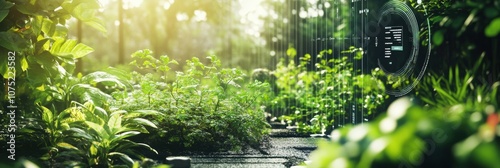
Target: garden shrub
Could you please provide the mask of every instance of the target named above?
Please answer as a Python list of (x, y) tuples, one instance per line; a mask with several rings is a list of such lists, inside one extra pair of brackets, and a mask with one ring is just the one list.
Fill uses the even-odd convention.
[(500, 143), (499, 100), (498, 89), (500, 85), (498, 81), (489, 86), (488, 81), (480, 76), (474, 75), (482, 72), (480, 68), (488, 68), (482, 64), (483, 55), (474, 65), (472, 69), (466, 69), (458, 65), (449, 69), (449, 73), (444, 75), (433, 73), (425, 77), (421, 85), (417, 87), (416, 97), (399, 99), (391, 105), (385, 114), (367, 124), (336, 130), (331, 134), (332, 141), (320, 143), (318, 149), (309, 156), (313, 161), (310, 167), (441, 167), (493, 167), (500, 164), (499, 160), (500, 154)]
[(426, 77), (421, 85), (417, 89), (417, 94), (419, 99), (426, 103), (426, 105), (433, 107), (445, 107), (460, 103), (488, 103), (497, 106), (499, 102), (494, 101), (498, 100), (500, 95), (497, 95), (495, 88), (500, 84), (497, 82), (490, 84), (487, 78), (481, 75), (485, 71), (484, 69), (488, 66), (484, 66), (483, 55), (477, 61), (472, 69), (459, 68), (461, 66), (456, 66), (449, 69), (448, 73), (444, 74), (440, 74), (432, 72)]
[[(360, 60), (362, 56), (362, 51), (357, 48), (351, 47), (350, 50), (343, 52), (346, 56), (338, 58), (327, 59), (326, 54), (332, 54), (332, 50), (327, 50), (323, 51), (315, 58), (308, 54), (300, 58), (299, 62), (295, 63), (295, 53), (293, 47), (288, 50), (289, 63), (283, 58), (278, 62), (276, 70), (272, 72), (276, 77), (276, 84), (279, 92), (269, 106), (269, 110), (273, 111), (273, 114), (285, 121), (290, 125), (298, 126), (298, 131), (308, 133), (325, 133), (325, 131), (331, 131), (333, 127), (340, 127), (353, 122), (346, 119), (353, 116), (352, 112), (360, 118), (369, 119), (376, 111), (377, 107), (381, 105), (387, 97), (385, 93), (385, 87), (381, 80), (379, 79), (383, 72), (378, 69), (373, 70), (371, 74), (360, 74), (360, 70), (354, 68), (355, 62), (349, 61), (348, 57), (354, 57), (354, 60)], [(317, 60), (315, 66), (315, 71), (309, 71), (307, 67), (313, 59)]]
[[(10, 101), (16, 102), (18, 107), (16, 115), (28, 118), (36, 117), (40, 115), (34, 102), (49, 102), (55, 99), (61, 100), (68, 97), (61, 97), (61, 83), (74, 73), (76, 59), (83, 57), (94, 51), (92, 48), (73, 39), (68, 39), (68, 30), (65, 22), (71, 18), (76, 18), (89, 25), (101, 31), (105, 31), (93, 12), (99, 8), (98, 2), (94, 0), (77, 0), (73, 1), (67, 0), (48, 1), (36, 0), (27, 1), (17, 0), (0, 0), (0, 51), (10, 58), (4, 57), (0, 60), (0, 78), (6, 82), (11, 83), (10, 87), (15, 89), (15, 97), (9, 97), (7, 93), (8, 89), (0, 89), (1, 105), (0, 110), (5, 111), (4, 108), (8, 105)], [(55, 105), (62, 104), (59, 110), (63, 110), (69, 105), (70, 101), (61, 102), (53, 101)], [(6, 118), (2, 117), (0, 122), (5, 123)], [(19, 120), (19, 126), (22, 126), (24, 120)], [(47, 92), (43, 94), (32, 94), (36, 92), (40, 93)], [(55, 97), (47, 98), (50, 94)], [(65, 95), (70, 95), (66, 91)]]
[(332, 140), (319, 142), (317, 150), (312, 152), (310, 156), (312, 163), (307, 166), (316, 168), (325, 167), (489, 167), (500, 164), (499, 160), (500, 136), (498, 117), (498, 106), (491, 105), (486, 103), (461, 103), (445, 108), (427, 108), (415, 105), (406, 97), (398, 100), (391, 104), (386, 114), (369, 123), (352, 127), (345, 128), (333, 131), (331, 135)]
[(158, 129), (149, 130), (155, 134), (143, 139), (160, 152), (160, 157), (185, 150), (196, 151), (213, 151), (234, 150), (249, 146), (258, 147), (260, 142), (268, 131), (269, 126), (265, 120), (262, 104), (268, 100), (269, 84), (256, 81), (246, 82), (246, 75), (242, 70), (235, 68), (221, 68), (221, 61), (215, 56), (207, 56), (211, 61), (209, 65), (202, 64), (199, 59), (195, 57), (187, 61), (183, 71), (171, 72), (169, 65), (178, 63), (166, 56), (162, 56), (158, 59), (154, 58), (150, 50), (140, 50), (131, 55), (134, 60), (131, 64), (148, 73), (144, 74), (134, 72), (131, 80), (136, 89), (121, 91), (113, 93), (116, 99), (114, 106), (127, 110), (144, 109), (153, 109), (161, 112), (164, 116), (154, 118), (154, 122), (158, 125)]
[[(500, 40), (500, 5), (497, 0), (478, 0), (474, 1), (454, 0), (431, 0), (423, 3), (428, 9), (429, 16), (432, 32), (433, 55), (429, 68), (437, 73), (445, 74), (448, 69), (457, 65), (461, 66), (468, 69), (473, 69), (477, 60), (482, 59), (487, 60), (482, 63), (489, 67), (482, 72), (474, 75), (488, 80), (490, 86), (500, 77), (500, 69), (496, 67), (500, 62), (498, 58), (499, 52), (498, 48)], [(412, 4), (416, 4), (417, 0), (411, 0)]]
[(130, 167), (134, 164), (135, 160), (140, 160), (145, 159), (139, 149), (144, 148), (157, 154), (156, 150), (152, 149), (149, 145), (132, 141), (127, 138), (143, 133), (148, 133), (146, 127), (157, 128), (155, 124), (143, 117), (148, 116), (157, 116), (162, 115), (156, 111), (144, 110), (129, 111), (114, 109), (108, 107), (100, 108), (90, 101), (83, 104), (75, 102), (68, 108), (59, 112), (40, 105), (42, 115), (41, 120), (33, 119), (32, 123), (25, 126), (21, 131), (24, 133), (23, 138), (28, 139), (34, 139), (36, 142), (44, 144), (44, 151), (48, 151), (41, 158), (45, 165), (51, 167), (82, 166), (86, 167), (126, 165)]

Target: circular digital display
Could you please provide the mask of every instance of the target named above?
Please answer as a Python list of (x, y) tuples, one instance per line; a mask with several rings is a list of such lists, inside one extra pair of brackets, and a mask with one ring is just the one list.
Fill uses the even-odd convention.
[(408, 26), (405, 22), (401, 15), (392, 13), (384, 15), (379, 22), (385, 22), (389, 23), (385, 26), (381, 27), (382, 32), (377, 36), (377, 40), (381, 40), (382, 43), (379, 43), (384, 47), (378, 47), (375, 52), (380, 54), (377, 57), (378, 65), (387, 73), (395, 74), (399, 74), (403, 73), (406, 68), (408, 70), (409, 62), (413, 57), (412, 49), (413, 47), (412, 41), (410, 41), (411, 37), (411, 32)]
[[(384, 4), (378, 11), (377, 30), (377, 34), (372, 36), (373, 40), (370, 53), (370, 57), (376, 58), (377, 66), (384, 71), (387, 76), (387, 82), (386, 89), (387, 93), (396, 96), (402, 96), (410, 92), (418, 83), (423, 76), (429, 60), (430, 52), (430, 31), (429, 22), (424, 13), (418, 13), (417, 10), (411, 7), (402, 1), (393, 0)], [(423, 8), (419, 11), (425, 11), (424, 5), (416, 5), (415, 8)]]

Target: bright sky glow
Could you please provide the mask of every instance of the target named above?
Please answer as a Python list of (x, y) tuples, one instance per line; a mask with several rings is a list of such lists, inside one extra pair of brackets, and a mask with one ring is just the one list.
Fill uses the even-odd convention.
[[(124, 9), (126, 9), (138, 7), (141, 5), (144, 0), (123, 0), (123, 5)], [(104, 6), (108, 5), (112, 0), (98, 0), (101, 5)]]
[(263, 0), (240, 0), (239, 2), (242, 8), (239, 12), (241, 18), (240, 22), (243, 24), (248, 25), (246, 30), (244, 31), (248, 34), (256, 37), (260, 37), (260, 31), (264, 24), (264, 21), (260, 19), (260, 18), (269, 14), (266, 9), (262, 8), (261, 4)]
[[(237, 11), (241, 18), (240, 23), (244, 25), (245, 29), (245, 33), (257, 38), (261, 36), (260, 33), (264, 25), (264, 21), (260, 19), (269, 15), (278, 20), (278, 15), (274, 12), (269, 13), (269, 11), (261, 6), (264, 0), (235, 0), (241, 8)], [(139, 7), (145, 0), (123, 0), (123, 5), (124, 9), (127, 9)], [(194, 21), (207, 21), (207, 13), (204, 11), (196, 10), (193, 17)], [(180, 13), (176, 15), (177, 21), (186, 21), (190, 19), (186, 13)], [(169, 9), (171, 5), (176, 0), (169, 0), (159, 6), (167, 10)], [(102, 6), (106, 6), (111, 3), (117, 3), (117, 0), (98, 0)], [(261, 45), (265, 45), (265, 40), (261, 40)], [(283, 20), (284, 24), (288, 23), (288, 20)], [(306, 15), (311, 15), (310, 13), (306, 12)], [(286, 2), (283, 0), (277, 0), (279, 1)], [(116, 26), (120, 23), (115, 23)], [(234, 0), (227, 0), (232, 1)]]

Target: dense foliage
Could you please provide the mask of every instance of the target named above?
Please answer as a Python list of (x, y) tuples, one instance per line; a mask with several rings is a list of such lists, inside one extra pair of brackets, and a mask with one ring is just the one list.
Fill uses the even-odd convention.
[(134, 160), (141, 160), (144, 158), (138, 149), (144, 148), (153, 152), (158, 153), (148, 145), (131, 141), (126, 138), (143, 133), (148, 133), (145, 126), (157, 128), (155, 124), (142, 117), (149, 116), (160, 116), (158, 112), (154, 111), (140, 110), (129, 112), (122, 110), (96, 107), (91, 101), (84, 104), (73, 102), (72, 106), (60, 112), (54, 111), (41, 105), (42, 116), (41, 120), (35, 119), (20, 131), (27, 133), (23, 138), (30, 139), (35, 143), (42, 143), (48, 151), (41, 159), (46, 161), (49, 167), (72, 166), (82, 166), (87, 167), (121, 165), (122, 164), (130, 166), (134, 165)]
[[(16, 158), (23, 156), (44, 167), (151, 167), (166, 156), (188, 151), (205, 152), (258, 148), (270, 129), (265, 120), (265, 111), (304, 133), (331, 133), (332, 142), (323, 141), (311, 155), (311, 167), (394, 167), (399, 166), (452, 167), (487, 167), (499, 164), (500, 150), (499, 101), (500, 71), (495, 65), (499, 64), (500, 2), (493, 0), (434, 0), (420, 4), (413, 0), (407, 1), (413, 5), (426, 5), (430, 19), (433, 47), (431, 71), (416, 88), (415, 95), (395, 101), (383, 115), (381, 108), (388, 97), (384, 93), (387, 86), (397, 87), (401, 79), (390, 80), (379, 69), (361, 72), (359, 61), (365, 53), (354, 46), (347, 51), (334, 40), (356, 31), (357, 27), (349, 19), (349, 2), (317, 1), (270, 1), (266, 3), (271, 12), (263, 19), (262, 40), (246, 35), (237, 42), (230, 36), (244, 34), (241, 27), (232, 27), (230, 23), (242, 20), (238, 17), (228, 19), (221, 16), (236, 9), (239, 5), (227, 4), (222, 1), (144, 1), (142, 8), (152, 9), (133, 8), (123, 13), (131, 20), (140, 20), (137, 36), (147, 36), (156, 54), (149, 50), (141, 50), (132, 54), (132, 68), (108, 68), (84, 74), (74, 71), (77, 60), (90, 54), (95, 49), (69, 37), (68, 25), (82, 23), (104, 33), (104, 24), (97, 18), (99, 6), (98, 0), (0, 0), (0, 55), (0, 75), (5, 84), (1, 90), (0, 123), (10, 123), (1, 125), (0, 147), (5, 150), (12, 146), (5, 142), (16, 140)], [(162, 53), (178, 53), (183, 60), (189, 54), (198, 55), (215, 46), (211, 53), (220, 53), (229, 66), (240, 61), (262, 63), (261, 54), (268, 51), (261, 46), (268, 46), (272, 70), (255, 70), (251, 78), (240, 68), (223, 68), (221, 60), (212, 54), (204, 59), (195, 57), (179, 63)], [(198, 40), (193, 46), (185, 47), (193, 41), (183, 39), (185, 34), (196, 34), (200, 39), (223, 36), (204, 48), (194, 51), (206, 40)], [(153, 16), (157, 26), (151, 26), (145, 16)], [(5, 113), (13, 106), (17, 106), (15, 115)], [(348, 124), (370, 121), (356, 127)], [(246, 64), (241, 67), (258, 67), (262, 65)], [(158, 13), (165, 14), (166, 18), (156, 17)], [(144, 42), (130, 40), (132, 45)], [(184, 27), (197, 27), (195, 32)], [(370, 120), (376, 114), (382, 114), (378, 118)], [(127, 20), (117, 24), (126, 26)], [(22, 160), (20, 164), (34, 164)], [(164, 2), (163, 7), (153, 2)], [(234, 52), (241, 56), (232, 58)], [(135, 31), (130, 25), (126, 30)], [(256, 56), (240, 58), (244, 55)]]
[(495, 0), (481, 0), (477, 1), (459, 0), (447, 0), (443, 1), (433, 0), (425, 4), (428, 9), (429, 17), (432, 27), (433, 57), (431, 63), (431, 69), (437, 73), (447, 73), (448, 69), (457, 65), (461, 65), (462, 74), (464, 69), (473, 69), (475, 61), (483, 57), (485, 61), (482, 64), (479, 71), (473, 76), (484, 78), (491, 85), (500, 75), (500, 71), (495, 65), (500, 63), (498, 57), (500, 53), (498, 50), (499, 43), (500, 23), (500, 3)]
[(423, 4), (427, 6), (432, 27), (432, 38), (434, 50), (431, 56), (434, 63), (429, 74), (425, 76), (422, 82), (416, 89), (415, 95), (398, 100), (389, 107), (386, 114), (367, 124), (336, 130), (331, 134), (332, 142), (321, 142), (318, 149), (311, 154), (312, 162), (309, 167), (495, 167), (499, 166), (500, 148), (499, 98), (498, 91), (500, 78), (498, 74), (498, 49), (498, 34), (500, 27), (498, 23), (500, 4), (493, 0), (469, 1), (454, 0), (442, 1), (435, 0)]
[[(138, 143), (128, 139), (141, 133), (148, 133), (146, 127), (157, 127), (152, 122), (141, 117), (147, 116), (162, 115), (156, 112), (144, 110), (126, 111), (112, 108), (108, 105), (113, 98), (105, 92), (108, 88), (121, 89), (128, 87), (127, 82), (112, 74), (100, 71), (91, 73), (84, 76), (80, 74), (73, 76), (76, 59), (86, 56), (94, 50), (88, 46), (68, 38), (68, 29), (65, 23), (73, 17), (101, 31), (105, 31), (100, 22), (94, 15), (99, 6), (96, 0), (86, 0), (30, 1), (16, 0), (10, 1), (2, 0), (0, 11), (0, 51), (8, 56), (0, 61), (0, 74), (5, 82), (5, 88), (0, 91), (2, 103), (0, 108), (2, 112), (1, 123), (11, 123), (2, 125), (2, 130), (6, 130), (0, 138), (2, 149), (13, 149), (18, 152), (10, 152), (12, 157), (2, 157), (2, 162), (6, 159), (12, 159), (10, 163), (22, 156), (27, 157), (46, 167), (67, 167), (80, 166), (89, 167), (119, 165), (126, 165), (131, 166), (144, 159), (139, 149), (144, 148), (151, 151), (157, 152), (146, 144)], [(15, 140), (15, 149), (5, 142)], [(4, 114), (8, 111), (14, 111), (13, 115)], [(12, 109), (7, 109), (9, 106), (19, 107)]]
[[(497, 158), (500, 157), (499, 147), (500, 129), (498, 107), (487, 103), (457, 104), (448, 108), (427, 109), (414, 104), (406, 97), (395, 102), (389, 107), (387, 114), (370, 123), (340, 130), (335, 130), (332, 134), (332, 142), (323, 142), (319, 144), (319, 148), (310, 155), (312, 162), (310, 167), (413, 167), (489, 167), (500, 164)], [(499, 88), (491, 88), (495, 91)]]
[[(308, 54), (300, 58), (299, 62), (295, 64), (294, 57), (297, 55), (295, 49), (291, 48), (287, 51), (289, 59), (282, 58), (272, 73), (276, 78), (275, 81), (277, 87), (275, 97), (272, 101), (269, 110), (277, 117), (285, 121), (291, 126), (298, 126), (298, 131), (308, 133), (323, 133), (331, 131), (334, 127), (338, 128), (353, 123), (352, 119), (356, 115), (364, 120), (371, 118), (388, 97), (385, 93), (384, 83), (380, 80), (383, 73), (380, 69), (373, 70), (371, 74), (365, 74), (357, 75), (360, 70), (353, 67), (354, 62), (350, 62), (348, 57), (355, 57), (355, 60), (360, 60), (362, 56), (362, 51), (356, 47), (344, 52), (346, 56), (339, 58), (325, 58), (327, 54), (332, 54), (332, 50), (326, 50), (322, 52), (314, 58)], [(315, 71), (308, 70), (307, 66), (312, 63), (312, 59), (319, 60), (315, 64)], [(362, 121), (354, 121), (357, 123)]]
[(265, 102), (270, 89), (268, 84), (257, 81), (250, 81), (242, 70), (235, 68), (221, 68), (221, 61), (215, 56), (206, 57), (212, 62), (206, 66), (199, 59), (195, 57), (187, 61), (183, 71), (171, 72), (170, 64), (177, 64), (176, 60), (172, 60), (167, 56), (162, 56), (158, 59), (154, 58), (150, 50), (139, 50), (132, 55), (134, 61), (131, 63), (147, 73), (134, 72), (130, 82), (136, 86), (134, 90), (125, 90), (112, 93), (116, 99), (114, 105), (122, 109), (130, 110), (143, 109), (153, 109), (161, 112), (163, 116), (154, 118), (154, 122), (158, 124), (158, 129), (151, 130), (154, 134), (143, 139), (161, 152), (162, 157), (169, 154), (187, 150), (192, 151), (217, 151), (234, 149), (239, 149), (243, 147), (259, 147), (260, 142), (268, 131), (268, 125), (265, 121), (263, 107), (259, 106)]

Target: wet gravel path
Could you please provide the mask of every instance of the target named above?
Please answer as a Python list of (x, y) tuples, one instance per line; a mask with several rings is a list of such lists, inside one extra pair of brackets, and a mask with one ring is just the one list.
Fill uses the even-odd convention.
[(297, 165), (306, 160), (308, 155), (316, 148), (316, 143), (320, 138), (313, 138), (313, 137), (297, 135), (294, 131), (284, 128), (275, 129), (272, 130), (270, 138), (268, 140), (268, 145), (259, 150), (253, 149), (244, 152), (222, 153), (207, 155), (190, 156), (191, 158), (191, 167), (196, 168), (286, 168)]

